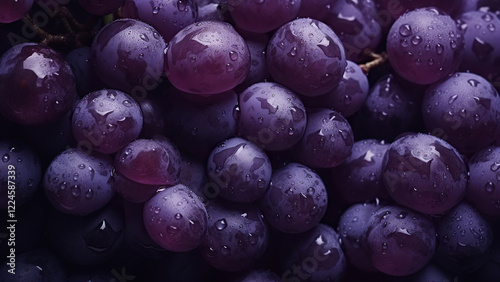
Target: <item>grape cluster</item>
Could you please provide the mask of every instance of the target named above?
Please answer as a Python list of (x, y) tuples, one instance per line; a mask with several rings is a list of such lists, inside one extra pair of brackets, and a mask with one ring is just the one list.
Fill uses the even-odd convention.
[(249, 0), (78, 0), (4, 0), (0, 2), (0, 227), (0, 269), (0, 281), (319, 281), (416, 282), (425, 281), (500, 281), (500, 0)]

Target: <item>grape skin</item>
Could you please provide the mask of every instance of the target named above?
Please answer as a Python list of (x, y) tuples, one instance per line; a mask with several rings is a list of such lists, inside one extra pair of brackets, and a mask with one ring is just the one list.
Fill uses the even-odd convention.
[(5, 0), (0, 3), (0, 23), (11, 23), (20, 19), (32, 8), (34, 0)]

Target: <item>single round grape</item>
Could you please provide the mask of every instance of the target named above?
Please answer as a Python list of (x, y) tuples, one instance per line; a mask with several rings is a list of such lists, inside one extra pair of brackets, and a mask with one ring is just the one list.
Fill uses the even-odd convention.
[(368, 248), (366, 239), (368, 227), (368, 221), (382, 206), (376, 203), (358, 203), (350, 206), (344, 211), (339, 220), (337, 230), (348, 262), (357, 268), (366, 271), (374, 272), (378, 270), (374, 266), (368, 253)]
[(19, 20), (32, 8), (34, 0), (5, 0), (0, 3), (0, 23), (11, 23), (15, 21)]
[(345, 273), (347, 264), (344, 253), (339, 242), (340, 238), (336, 231), (330, 226), (324, 224), (320, 224), (312, 229), (301, 234), (294, 234), (282, 243), (282, 247), (283, 253), (280, 258), (282, 267), (282, 273), (281, 278), (285, 281), (341, 281)]
[(446, 215), (442, 218), (437, 227), (437, 239), (439, 243), (436, 250), (435, 260), (446, 269), (454, 273), (471, 273), (479, 268), (488, 258), (486, 254), (489, 252), (493, 241), (493, 232), (489, 222), (484, 219), (482, 215), (468, 203), (464, 202), (455, 207)]
[(145, 202), (155, 195), (156, 191), (161, 187), (158, 185), (152, 185), (139, 183), (131, 180), (119, 173), (115, 171), (113, 175), (114, 177), (114, 183), (113, 188), (121, 197), (130, 202), (137, 203), (141, 203)]
[(374, 1), (368, 0), (361, 0), (357, 1), (347, 0), (332, 1), (332, 7), (328, 15), (324, 20), (326, 24), (332, 28), (339, 37), (343, 44), (345, 50), (346, 58), (355, 62), (360, 62), (367, 59), (366, 51), (374, 50), (380, 43), (382, 36), (382, 29), (380, 24), (377, 20), (376, 7)]
[(208, 158), (207, 165), (207, 172), (210, 179), (218, 188), (219, 196), (225, 199), (236, 202), (252, 202), (260, 198), (266, 191), (271, 180), (272, 170), (271, 162), (265, 152), (259, 147), (246, 139), (238, 137), (234, 137), (224, 141), (215, 147)]
[(469, 159), (467, 163), (469, 170), (469, 180), (467, 186), (466, 198), (468, 202), (472, 204), (477, 210), (483, 214), (495, 217), (500, 217), (500, 147), (490, 146), (477, 152)]
[(122, 6), (124, 4), (125, 0), (105, 0), (107, 1), (101, 0), (78, 0), (79, 3), (84, 10), (91, 14), (99, 16), (104, 16), (112, 13)]
[(460, 152), (464, 154), (468, 154), (473, 153), (481, 149), (490, 144), (500, 136), (500, 124), (498, 117), (500, 114), (500, 97), (497, 91), (487, 80), (480, 76), (472, 73), (457, 73), (447, 78), (428, 87), (423, 98), (422, 109), (423, 121), (427, 130), (433, 134), (441, 137), (446, 140)]
[(9, 264), (9, 260), (0, 267), (0, 280), (3, 281), (67, 281), (67, 276), (66, 269), (62, 262), (50, 251), (46, 249), (35, 249), (27, 252), (19, 253), (14, 259), (14, 268), (12, 269)]
[(206, 166), (205, 159), (202, 161), (183, 155), (185, 156), (182, 156), (181, 165), (179, 180), (180, 183), (183, 184), (189, 188), (200, 197), (201, 200), (205, 203), (210, 199), (216, 197), (218, 193), (209, 193), (213, 190), (210, 190), (211, 186), (209, 183), (208, 176), (206, 172)]
[(418, 131), (422, 127), (420, 114), (421, 104), (421, 93), (415, 93), (408, 89), (405, 83), (399, 80), (392, 74), (386, 74), (377, 80), (370, 89), (369, 93), (357, 115), (355, 115), (351, 121), (355, 136), (362, 139), (374, 138), (382, 140), (391, 141), (401, 133), (409, 131)]
[(354, 138), (352, 130), (346, 119), (340, 114), (332, 110), (323, 108), (309, 109), (308, 113), (307, 126), (301, 140), (297, 144), (294, 148), (294, 152), (298, 162), (302, 163), (308, 166), (316, 168), (330, 168), (338, 166), (345, 161), (347, 157), (351, 154), (352, 147), (354, 142)]
[(164, 51), (166, 47), (166, 43), (157, 31), (149, 25), (143, 22), (133, 19), (119, 19), (113, 21), (102, 28), (94, 38), (91, 47), (91, 62), (98, 77), (109, 87), (121, 90), (129, 94), (138, 100), (145, 95), (146, 92), (155, 88), (163, 72), (164, 58)]
[(194, 0), (156, 0), (152, 1), (128, 0), (124, 0), (124, 4), (122, 8), (122, 16), (126, 18), (132, 18), (140, 20), (153, 26), (162, 36), (166, 43), (171, 40), (175, 34), (185, 27), (193, 23), (197, 20), (198, 13), (198, 9)]
[(229, 23), (214, 21), (204, 21), (192, 24), (184, 28), (175, 35), (169, 43), (165, 53), (165, 71), (168, 79), (178, 89), (189, 93), (205, 95), (221, 93), (230, 90), (245, 80), (250, 68), (250, 53), (245, 41), (234, 29)]
[(267, 45), (269, 41), (269, 36), (265, 34), (241, 33), (246, 42), (250, 52), (250, 67), (249, 72), (244, 81), (234, 89), (239, 93), (240, 93), (253, 84), (260, 82), (269, 81), (271, 78), (268, 67), (267, 68), (266, 53)]
[(75, 77), (76, 83), (76, 87), (79, 97), (83, 98), (87, 94), (94, 91), (104, 88), (104, 85), (97, 75), (93, 70), (90, 58), (91, 51), (91, 47), (82, 47), (80, 48), (74, 49), (67, 54), (65, 58), (72, 70)]
[(297, 17), (302, 18), (310, 18), (315, 19), (320, 21), (324, 21), (327, 17), (332, 8), (332, 0), (302, 0), (299, 11)]
[(143, 116), (139, 104), (130, 96), (118, 90), (108, 89), (101, 90), (89, 93), (76, 104), (72, 119), (72, 124), (73, 136), (78, 143), (78, 147), (87, 150), (94, 150), (106, 154), (111, 154), (116, 152), (122, 148), (127, 144), (138, 137), (142, 129), (143, 121)]
[(367, 75), (362, 70), (359, 65), (351, 61), (347, 61), (347, 65), (343, 76), (337, 87), (336, 87), (331, 91), (322, 95), (314, 97), (302, 97), (304, 103), (308, 107), (319, 107), (330, 108), (340, 113), (342, 116), (347, 117), (351, 116), (360, 110), (364, 103), (369, 93), (369, 84)]
[(252, 1), (228, 0), (227, 3), (230, 14), (234, 21), (236, 26), (248, 31), (256, 33), (264, 33), (272, 31), (287, 23), (296, 17), (301, 6), (301, 0), (278, 0), (266, 1), (264, 0)]
[(346, 65), (346, 58), (343, 44), (333, 30), (325, 24), (317, 20), (300, 18), (289, 22), (278, 29), (274, 34), (270, 40), (267, 49), (267, 64), (270, 72), (275, 81), (284, 85), (304, 96), (318, 96), (326, 93), (334, 89), (340, 82), (344, 73)]
[(448, 15), (441, 10), (433, 7), (428, 7), (410, 11), (404, 14), (395, 21), (390, 30), (387, 39), (387, 52), (391, 64), (397, 73), (407, 80), (414, 83), (426, 85), (436, 82), (454, 72), (458, 67), (463, 57), (464, 41), (462, 33), (457, 27), (454, 20)]
[(54, 252), (67, 262), (80, 266), (97, 266), (116, 258), (123, 245), (125, 223), (121, 210), (107, 205), (105, 208), (98, 211), (87, 216), (77, 216), (61, 213), (54, 210), (49, 214), (46, 227), (47, 236), (51, 247)]
[(500, 71), (497, 66), (500, 61), (500, 48), (497, 43), (500, 42), (500, 19), (495, 13), (487, 11), (471, 11), (461, 14), (457, 19), (457, 26), (462, 30), (465, 44), (464, 57), (460, 67), (461, 70), (471, 72), (482, 76), (493, 84), (497, 84), (497, 89), (500, 81)]
[(181, 164), (181, 156), (174, 144), (170, 140), (159, 136), (154, 139), (139, 139), (131, 142), (115, 155), (114, 163), (116, 170), (131, 180), (139, 183), (151, 185), (164, 185), (171, 186), (179, 183), (179, 179)]
[(467, 180), (467, 168), (459, 153), (447, 142), (434, 136), (420, 133), (410, 133), (392, 142), (386, 152), (382, 166), (382, 178), (385, 186), (391, 197), (400, 204), (425, 214), (439, 215), (449, 210), (459, 203), (465, 195)]
[(15, 207), (22, 207), (38, 190), (42, 175), (42, 168), (37, 153), (23, 142), (11, 139), (8, 139), (0, 141), (0, 154), (1, 158), (0, 167), (0, 210), (7, 210), (11, 203), (15, 203)]
[(112, 176), (113, 162), (110, 156), (105, 155), (95, 152), (89, 153), (70, 148), (61, 153), (54, 159), (45, 172), (43, 185), (45, 194), (47, 198), (53, 206), (61, 212), (73, 215), (87, 215), (105, 206), (111, 199), (114, 194), (113, 183), (114, 180)]
[(5, 52), (0, 59), (0, 112), (5, 118), (17, 123), (32, 125), (41, 125), (50, 123), (57, 120), (70, 110), (77, 97), (75, 79), (70, 66), (64, 59), (61, 54), (49, 47), (33, 43), (22, 43), (13, 47)]
[(219, 201), (212, 201), (207, 204), (207, 210), (209, 218), (208, 223), (208, 231), (200, 247), (200, 251), (204, 259), (213, 267), (220, 270), (234, 272), (248, 269), (254, 265), (257, 259), (261, 257), (267, 247), (268, 239), (268, 229), (257, 206), (253, 204), (234, 203)]
[(152, 93), (152, 94), (139, 101), (139, 103), (143, 116), (143, 124), (141, 132), (140, 137), (148, 139), (148, 138), (152, 138), (157, 135), (164, 135), (166, 130), (165, 113), (163, 102), (164, 101), (161, 93)]
[(402, 276), (409, 275), (416, 272), (429, 263), (434, 254), (436, 247), (436, 232), (433, 224), (431, 220), (425, 216), (413, 210), (397, 205), (389, 205), (381, 208), (373, 214), (369, 220), (369, 227), (366, 237), (366, 242), (373, 265), (382, 272), (394, 276)]
[(165, 122), (167, 131), (166, 135), (175, 142), (181, 151), (191, 156), (205, 160), (214, 146), (226, 139), (236, 135), (237, 127), (236, 117), (234, 113), (238, 103), (238, 98), (236, 93), (231, 90), (224, 93), (220, 93), (214, 97), (203, 97), (204, 99), (190, 99), (193, 94), (183, 92), (172, 87), (166, 90), (166, 99), (164, 103)]
[(267, 221), (271, 226), (280, 231), (287, 233), (300, 233), (309, 230), (317, 225), (323, 217), (326, 211), (327, 203), (327, 192), (324, 184), (319, 175), (309, 168), (303, 165), (296, 163), (290, 163), (282, 168), (274, 171), (272, 175), (271, 182), (267, 191), (260, 199), (261, 210)]
[(205, 207), (198, 196), (188, 188), (182, 184), (178, 184), (159, 192), (144, 204), (144, 212), (143, 216), (144, 224), (148, 233), (155, 242), (162, 247), (168, 250), (176, 252), (183, 252), (195, 249), (201, 243), (207, 232), (208, 221), (207, 212)]
[(331, 170), (331, 188), (335, 191), (335, 195), (343, 202), (352, 204), (359, 202), (373, 200), (376, 198), (391, 199), (382, 181), (382, 162), (385, 154), (390, 144), (373, 139), (364, 139), (354, 143), (350, 154), (342, 164), (336, 167)]
[(301, 138), (305, 130), (307, 121), (306, 110), (298, 95), (287, 88), (277, 83), (271, 82), (260, 82), (249, 87), (239, 95), (239, 101), (238, 134), (265, 149), (269, 151), (282, 151), (293, 147)]

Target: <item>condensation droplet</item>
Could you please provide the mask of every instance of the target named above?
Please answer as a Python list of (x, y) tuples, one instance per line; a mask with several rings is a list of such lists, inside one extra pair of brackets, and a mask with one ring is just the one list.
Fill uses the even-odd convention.
[(412, 30), (410, 25), (406, 24), (402, 25), (401, 25), (399, 29), (399, 34), (404, 37), (410, 36), (412, 34)]

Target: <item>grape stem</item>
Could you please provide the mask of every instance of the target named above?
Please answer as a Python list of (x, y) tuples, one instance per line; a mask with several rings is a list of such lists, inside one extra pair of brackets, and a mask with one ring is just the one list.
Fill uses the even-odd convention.
[(379, 66), (387, 62), (388, 58), (387, 53), (383, 52), (379, 54), (374, 52), (370, 50), (365, 50), (365, 54), (371, 58), (372, 60), (366, 63), (362, 64), (359, 65), (365, 74), (368, 74), (371, 69), (375, 67)]
[(84, 43), (90, 41), (96, 35), (96, 31), (92, 30), (97, 21), (97, 17), (93, 16), (84, 24), (77, 21), (66, 7), (62, 6), (59, 10), (57, 15), (61, 22), (66, 32), (62, 34), (55, 35), (48, 32), (36, 24), (29, 14), (27, 14), (23, 17), (23, 21), (38, 34), (41, 39), (40, 44), (44, 44), (50, 46), (57, 44), (60, 44), (69, 47), (81, 47), (85, 45)]

